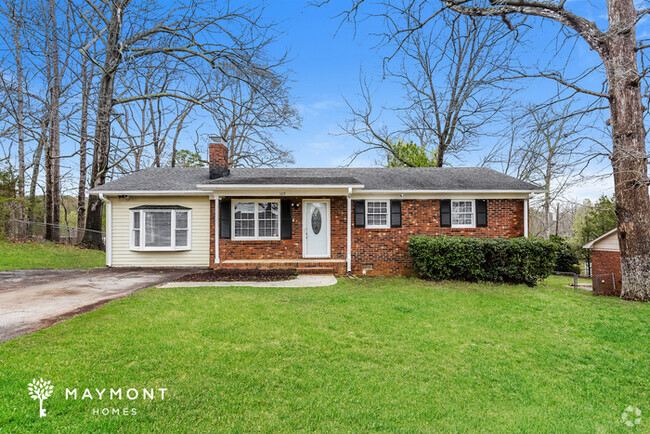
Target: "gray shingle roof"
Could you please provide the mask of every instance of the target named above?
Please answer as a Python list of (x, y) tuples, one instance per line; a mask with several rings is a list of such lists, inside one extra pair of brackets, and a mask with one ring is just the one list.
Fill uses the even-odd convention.
[(493, 190), (526, 191), (541, 191), (539, 187), (487, 168), (457, 167), (429, 168), (350, 168), (232, 168), (228, 177), (209, 180), (209, 168), (151, 168), (134, 173), (91, 190), (91, 193), (114, 192), (197, 191), (197, 185), (268, 185), (272, 184), (295, 185), (299, 184), (332, 185), (348, 185), (363, 184), (365, 190), (412, 191), (424, 190), (431, 191), (484, 191)]

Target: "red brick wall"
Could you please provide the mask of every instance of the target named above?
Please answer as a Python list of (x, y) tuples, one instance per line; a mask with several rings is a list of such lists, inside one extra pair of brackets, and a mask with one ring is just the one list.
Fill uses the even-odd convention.
[[(524, 236), (523, 206), (525, 201), (509, 199), (488, 200), (488, 227), (456, 229), (440, 227), (439, 200), (402, 200), (402, 228), (380, 229), (352, 228), (352, 273), (362, 274), (363, 264), (372, 264), (373, 270), (368, 270), (366, 275), (403, 275), (412, 273), (407, 243), (410, 236), (419, 234), (468, 236), (488, 238), (511, 238)], [(292, 239), (271, 241), (239, 241), (219, 239), (220, 260), (283, 260), (302, 259), (302, 198), (292, 198), (293, 203), (292, 212)], [(332, 197), (331, 202), (331, 258), (341, 260), (346, 259), (347, 208), (346, 197)], [(345, 272), (345, 263), (328, 263), (315, 261), (310, 266), (332, 266), (339, 275)], [(211, 224), (211, 264), (214, 264), (214, 224)], [(263, 265), (269, 267), (296, 267), (298, 263), (273, 264), (269, 262)], [(261, 265), (253, 263), (236, 264), (237, 267), (261, 267)], [(214, 223), (214, 202), (211, 200), (211, 218)]]
[[(622, 280), (622, 276), (620, 256), (619, 252), (593, 250), (592, 253), (592, 282), (594, 291), (598, 290), (598, 295), (611, 295), (620, 296)], [(611, 277), (614, 272), (615, 287)]]
[(477, 228), (458, 228), (440, 227), (440, 215), (439, 200), (402, 200), (402, 228), (380, 229), (352, 228), (352, 273), (361, 274), (365, 264), (372, 265), (373, 270), (367, 270), (367, 275), (405, 275), (412, 274), (411, 261), (407, 245), (409, 237), (415, 235), (443, 235), (488, 238), (511, 238), (524, 236), (524, 201), (511, 199), (487, 200), (488, 212), (488, 226)]
[[(281, 240), (241, 240), (219, 239), (220, 261), (235, 260), (280, 260), (284, 261), (291, 260), (302, 260), (302, 217), (303, 199), (330, 200), (331, 247), (329, 259), (346, 260), (347, 210), (347, 199), (343, 197), (319, 198), (288, 198), (270, 197), (269, 200), (292, 199), (292, 238)], [(321, 267), (335, 267), (338, 274), (346, 274), (346, 264), (319, 261), (319, 258), (308, 262), (308, 266)], [(299, 262), (291, 263), (264, 264), (264, 267), (273, 267), (295, 268)], [(211, 264), (214, 264), (214, 225), (211, 225)], [(236, 268), (262, 268), (260, 264), (250, 263), (252, 264), (236, 264)], [(211, 209), (212, 221), (214, 221), (214, 201), (211, 201)], [(235, 265), (223, 264), (222, 267), (228, 266), (234, 269)]]

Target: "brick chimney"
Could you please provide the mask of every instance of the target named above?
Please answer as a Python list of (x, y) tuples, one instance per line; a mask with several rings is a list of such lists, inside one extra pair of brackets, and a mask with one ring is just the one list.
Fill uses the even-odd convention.
[(224, 138), (215, 136), (210, 136), (211, 141), (209, 144), (209, 169), (210, 179), (217, 179), (229, 175), (229, 152)]

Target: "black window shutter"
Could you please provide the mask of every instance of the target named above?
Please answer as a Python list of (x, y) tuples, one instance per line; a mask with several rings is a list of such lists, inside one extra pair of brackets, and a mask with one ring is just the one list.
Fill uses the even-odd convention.
[(365, 227), (365, 201), (361, 200), (357, 200), (359, 201), (354, 201), (354, 227)]
[(451, 227), (451, 200), (440, 200), (440, 227)]
[(222, 239), (231, 239), (231, 200), (221, 200), (220, 205), (219, 219), (220, 221), (219, 237)]
[(280, 205), (280, 221), (281, 219), (280, 238), (283, 239), (292, 239), (292, 201), (289, 199), (282, 199)]
[(488, 227), (487, 218), (487, 200), (476, 200), (476, 227)]
[(390, 209), (391, 227), (396, 228), (402, 226), (402, 200), (390, 200)]

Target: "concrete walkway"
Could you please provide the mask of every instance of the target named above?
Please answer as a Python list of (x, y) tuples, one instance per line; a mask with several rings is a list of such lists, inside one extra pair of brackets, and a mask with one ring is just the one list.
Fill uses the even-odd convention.
[(321, 287), (333, 285), (337, 283), (337, 279), (332, 275), (298, 275), (296, 279), (277, 281), (256, 282), (248, 281), (228, 281), (206, 282), (170, 282), (157, 286), (163, 288), (190, 287), (266, 287), (285, 288), (308, 287)]

